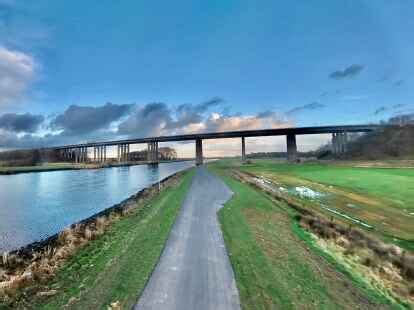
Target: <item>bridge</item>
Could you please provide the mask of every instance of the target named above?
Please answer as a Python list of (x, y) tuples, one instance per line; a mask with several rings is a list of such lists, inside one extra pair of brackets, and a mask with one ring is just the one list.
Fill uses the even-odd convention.
[(288, 160), (293, 162), (297, 160), (297, 147), (296, 136), (300, 135), (323, 134), (332, 134), (332, 151), (336, 154), (340, 154), (346, 151), (348, 139), (348, 133), (365, 133), (370, 132), (384, 128), (384, 125), (346, 125), (342, 126), (295, 127), (286, 128), (266, 129), (222, 132), (189, 134), (181, 135), (151, 137), (87, 143), (61, 146), (49, 148), (58, 152), (61, 159), (70, 161), (81, 162), (86, 162), (88, 159), (88, 149), (93, 148), (93, 161), (105, 162), (107, 158), (107, 146), (117, 146), (117, 157), (118, 161), (125, 161), (129, 160), (130, 144), (147, 144), (148, 148), (147, 157), (148, 163), (155, 164), (159, 163), (158, 154), (158, 143), (165, 142), (195, 141), (195, 156), (197, 165), (203, 164), (203, 140), (233, 138), (241, 138), (241, 155), (242, 161), (246, 161), (245, 137), (286, 136), (287, 150)]

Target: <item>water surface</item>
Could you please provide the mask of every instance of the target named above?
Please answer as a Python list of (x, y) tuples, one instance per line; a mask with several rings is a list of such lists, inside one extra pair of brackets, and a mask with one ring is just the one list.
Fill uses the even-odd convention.
[(168, 176), (194, 165), (192, 161), (185, 162), (162, 163), (157, 167), (145, 165), (88, 170), (77, 170), (31, 173), (12, 175), (0, 175), (0, 252), (15, 249), (32, 242), (43, 239), (56, 233), (68, 226), (116, 204), (136, 193), (140, 190), (151, 185)]

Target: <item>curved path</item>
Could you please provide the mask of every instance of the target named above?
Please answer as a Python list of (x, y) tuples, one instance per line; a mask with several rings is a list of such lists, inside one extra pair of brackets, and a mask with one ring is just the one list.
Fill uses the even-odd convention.
[(227, 200), (231, 198), (232, 192), (220, 179), (210, 173), (203, 167), (198, 167), (189, 190), (160, 259), (143, 293), (134, 309), (156, 309), (199, 310), (212, 309), (216, 310), (223, 309), (240, 309), (239, 297), (232, 268), (226, 250), (217, 217), (217, 212)]

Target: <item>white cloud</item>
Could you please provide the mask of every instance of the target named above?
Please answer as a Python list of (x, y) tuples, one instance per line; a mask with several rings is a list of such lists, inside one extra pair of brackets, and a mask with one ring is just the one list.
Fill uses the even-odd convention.
[(274, 113), (269, 113), (266, 115), (253, 115), (224, 116), (216, 112), (214, 112), (206, 119), (199, 123), (192, 123), (181, 129), (184, 133), (207, 132), (216, 132), (229, 131), (248, 130), (274, 128), (281, 128), (293, 126), (293, 123), (281, 119)]
[(29, 86), (33, 81), (35, 77), (36, 64), (33, 58), (29, 55), (22, 52), (7, 49), (4, 47), (0, 46), (0, 105), (8, 104), (22, 99)]

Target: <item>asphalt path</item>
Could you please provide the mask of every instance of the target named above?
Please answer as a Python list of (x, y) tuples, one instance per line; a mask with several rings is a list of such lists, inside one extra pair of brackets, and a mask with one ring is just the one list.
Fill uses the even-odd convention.
[(232, 268), (228, 257), (219, 223), (217, 217), (217, 212), (232, 195), (232, 193), (222, 180), (213, 175), (201, 166), (197, 170), (189, 190), (168, 239), (160, 259), (148, 283), (134, 308), (142, 310), (153, 309), (201, 310), (240, 309), (239, 297)]

